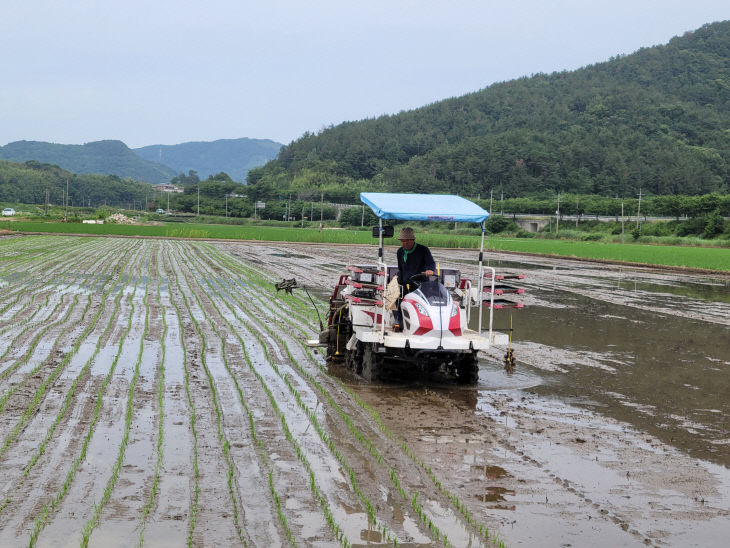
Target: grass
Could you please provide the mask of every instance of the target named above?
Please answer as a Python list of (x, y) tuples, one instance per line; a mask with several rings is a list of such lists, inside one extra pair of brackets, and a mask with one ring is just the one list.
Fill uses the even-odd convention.
[(645, 264), (707, 269), (723, 271), (730, 271), (730, 249), (680, 246), (669, 246), (591, 242), (557, 240), (505, 239), (491, 238), (488, 243), (488, 249), (555, 255), (569, 257), (618, 261)]
[[(89, 225), (74, 223), (50, 223), (15, 221), (0, 222), (0, 227), (23, 232), (73, 233), (107, 235), (192, 238), (347, 244), (377, 244), (369, 232), (360, 230), (322, 230), (318, 229), (262, 226), (236, 226), (201, 224), (169, 225), (119, 225), (115, 224)], [(637, 243), (614, 243), (566, 240), (489, 237), (485, 246), (490, 250), (522, 252), (562, 256), (573, 258), (595, 259), (688, 268), (730, 271), (730, 248), (689, 246), (683, 245), (652, 245)], [(419, 242), (432, 247), (461, 248), (479, 249), (480, 237), (475, 235), (440, 233), (424, 233), (419, 238)], [(396, 240), (388, 239), (386, 245), (398, 245)]]

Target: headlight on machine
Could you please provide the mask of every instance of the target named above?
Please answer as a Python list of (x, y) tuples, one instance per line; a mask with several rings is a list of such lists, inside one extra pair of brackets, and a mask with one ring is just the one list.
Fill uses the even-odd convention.
[(428, 317), (429, 316), (428, 312), (420, 303), (414, 302), (415, 306), (420, 314)]

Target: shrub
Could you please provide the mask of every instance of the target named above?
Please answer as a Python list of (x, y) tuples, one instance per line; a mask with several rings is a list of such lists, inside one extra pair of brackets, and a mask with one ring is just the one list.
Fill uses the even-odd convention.
[(591, 234), (587, 234), (581, 239), (584, 241), (599, 241), (604, 239), (603, 235), (599, 233), (589, 233)]
[(717, 209), (708, 215), (706, 224), (703, 231), (703, 237), (709, 239), (713, 238), (718, 235), (723, 233), (725, 226), (725, 222), (718, 209)]
[(693, 217), (679, 224), (677, 228), (677, 235), (682, 237), (686, 236), (703, 234), (707, 221), (706, 217)]

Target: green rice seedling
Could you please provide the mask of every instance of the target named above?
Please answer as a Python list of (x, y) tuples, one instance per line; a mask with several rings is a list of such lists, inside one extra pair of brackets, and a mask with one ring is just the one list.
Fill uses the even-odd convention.
[[(407, 456), (422, 468), (426, 469), (434, 484), (442, 492), (454, 503), (457, 509), (465, 518), (470, 525), (475, 526), (476, 524), (472, 518), (471, 514), (464, 504), (454, 495), (444, 488), (442, 482), (438, 479), (430, 468), (426, 467), (425, 463), (410, 450), (405, 443), (400, 443), (401, 448)], [(375, 412), (370, 409), (371, 414), (381, 430), (388, 433), (388, 437), (394, 438), (387, 429)], [(399, 490), (406, 499), (408, 498), (397, 480), (394, 470), (391, 470), (391, 479)], [(363, 408), (369, 409), (359, 398), (340, 382), (340, 383)], [(489, 539), (489, 530), (485, 528), (484, 538)], [(362, 436), (354, 436), (362, 442)], [(266, 306), (263, 302), (259, 301), (262, 306)], [(430, 527), (435, 532), (438, 530)], [(270, 312), (275, 313), (269, 307)], [(419, 510), (419, 515), (422, 515)]]
[[(117, 481), (124, 458), (128, 444), (133, 411), (134, 393), (140, 374), (140, 370), (144, 348), (144, 342), (149, 330), (149, 284), (145, 284), (145, 290), (143, 300), (145, 304), (145, 317), (144, 326), (133, 374), (128, 391), (122, 440), (120, 446), (117, 457), (113, 465), (111, 476), (107, 482), (101, 500), (94, 505), (94, 511), (91, 518), (87, 521), (82, 534), (82, 546), (88, 546), (90, 536), (100, 519), (102, 510), (110, 498)], [(131, 327), (131, 319), (134, 313), (134, 303), (130, 312), (129, 326)], [(148, 264), (148, 279), (149, 277), (149, 262)]]
[[(216, 416), (217, 435), (222, 448), (224, 458), (228, 464), (227, 481), (230, 495), (232, 500), (233, 508), (234, 524), (240, 539), (245, 542), (243, 530), (239, 522), (239, 509), (240, 503), (234, 489), (233, 480), (235, 473), (235, 468), (229, 450), (230, 445), (223, 431), (222, 420), (222, 415), (214, 381), (207, 364), (205, 356), (207, 345), (206, 340), (199, 323), (196, 319), (189, 302), (180, 285), (179, 278), (175, 270), (176, 286), (182, 297), (190, 318), (201, 341), (201, 347), (200, 356), (204, 371), (208, 380)], [(201, 310), (206, 314), (204, 308), (200, 302), (198, 295), (194, 293), (196, 299)], [(225, 340), (222, 338), (222, 350), (225, 363)]]
[(164, 461), (164, 407), (165, 369), (166, 357), (166, 346), (165, 342), (168, 329), (165, 312), (165, 308), (162, 303), (161, 294), (161, 279), (158, 277), (156, 289), (156, 303), (160, 307), (163, 326), (162, 334), (160, 339), (161, 343), (161, 359), (158, 370), (157, 394), (158, 416), (158, 421), (155, 470), (153, 481), (149, 497), (142, 511), (140, 529), (140, 533), (137, 545), (140, 548), (144, 542), (144, 533), (149, 515), (157, 497), (162, 468)]
[[(314, 472), (306, 456), (297, 442), (294, 438), (288, 426), (285, 416), (279, 408), (273, 394), (260, 373), (256, 370), (245, 349), (246, 345), (238, 333), (234, 329), (244, 351), (244, 355), (249, 368), (257, 379), (261, 385), (268, 397), (273, 410), (280, 419), (283, 431), (285, 436), (295, 450), (297, 457), (309, 474), (310, 482), (310, 486), (323, 511), (326, 520), (332, 529), (338, 541), (346, 547), (351, 545), (334, 518), (328, 505), (327, 500), (318, 488)], [(268, 361), (275, 367), (271, 358), (267, 356)], [(251, 332), (255, 337), (259, 338), (255, 332)]]
[[(368, 500), (357, 484), (354, 472), (344, 459), (339, 451), (319, 423), (314, 412), (305, 405), (299, 392), (294, 388), (288, 375), (283, 375), (269, 354), (265, 344), (256, 333), (252, 332), (262, 345), (263, 350), (274, 371), (282, 378), (300, 407), (307, 415), (321, 439), (329, 448), (349, 475), (354, 492), (358, 495), (368, 511), (369, 518), (373, 524), (378, 524), (372, 503)], [(234, 315), (238, 317), (236, 310), (230, 304), (230, 300), (234, 301), (252, 317), (251, 312), (246, 309), (245, 305), (233, 295), (229, 294), (225, 297), (221, 296), (213, 286), (208, 282), (210, 287), (228, 307)], [(262, 327), (271, 336), (276, 339), (288, 355), (291, 363), (296, 363), (285, 343), (263, 323)], [(383, 535), (390, 539), (391, 535), (387, 533)], [(213, 304), (218, 310), (217, 305)]]
[[(122, 346), (128, 334), (131, 330), (131, 323), (132, 315), (130, 314), (126, 328), (119, 340), (117, 351), (109, 370), (98, 390), (96, 402), (88, 430), (83, 442), (80, 453), (73, 461), (59, 492), (52, 498), (50, 503), (43, 504), (40, 515), (36, 518), (33, 529), (30, 534), (29, 546), (35, 546), (38, 537), (45, 525), (51, 512), (56, 510), (64, 498), (70, 486), (81, 463), (85, 458), (89, 444), (99, 418), (102, 401), (106, 388), (112, 377), (121, 354)], [(128, 297), (129, 306), (133, 309), (133, 299), (137, 289), (136, 283)]]
[[(193, 439), (193, 464), (194, 486), (191, 495), (189, 516), (188, 533), (186, 541), (189, 548), (193, 546), (193, 537), (197, 520), (197, 514), (199, 506), (199, 498), (200, 488), (199, 484), (200, 476), (198, 454), (197, 421), (197, 414), (190, 390), (190, 375), (187, 357), (187, 351), (182, 328), (179, 331), (179, 339), (183, 353), (184, 384), (188, 406), (190, 410), (190, 426)], [(181, 309), (173, 299), (172, 304), (176, 311), (179, 325), (183, 325)], [(167, 271), (172, 272), (177, 282), (177, 273), (172, 267), (170, 260), (168, 255)]]

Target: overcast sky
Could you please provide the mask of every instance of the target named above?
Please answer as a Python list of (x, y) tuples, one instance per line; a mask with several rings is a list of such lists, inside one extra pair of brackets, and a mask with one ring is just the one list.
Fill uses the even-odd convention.
[(574, 69), (660, 43), (710, 22), (730, 19), (730, 3), (724, 0), (480, 0), (334, 0), (196, 0), (0, 0), (0, 145), (21, 139), (77, 144), (104, 139), (120, 139), (131, 147), (243, 137), (266, 138), (288, 144), (306, 131), (315, 132), (329, 125), (412, 109), (434, 101), (475, 91), (497, 82), (535, 73)]

